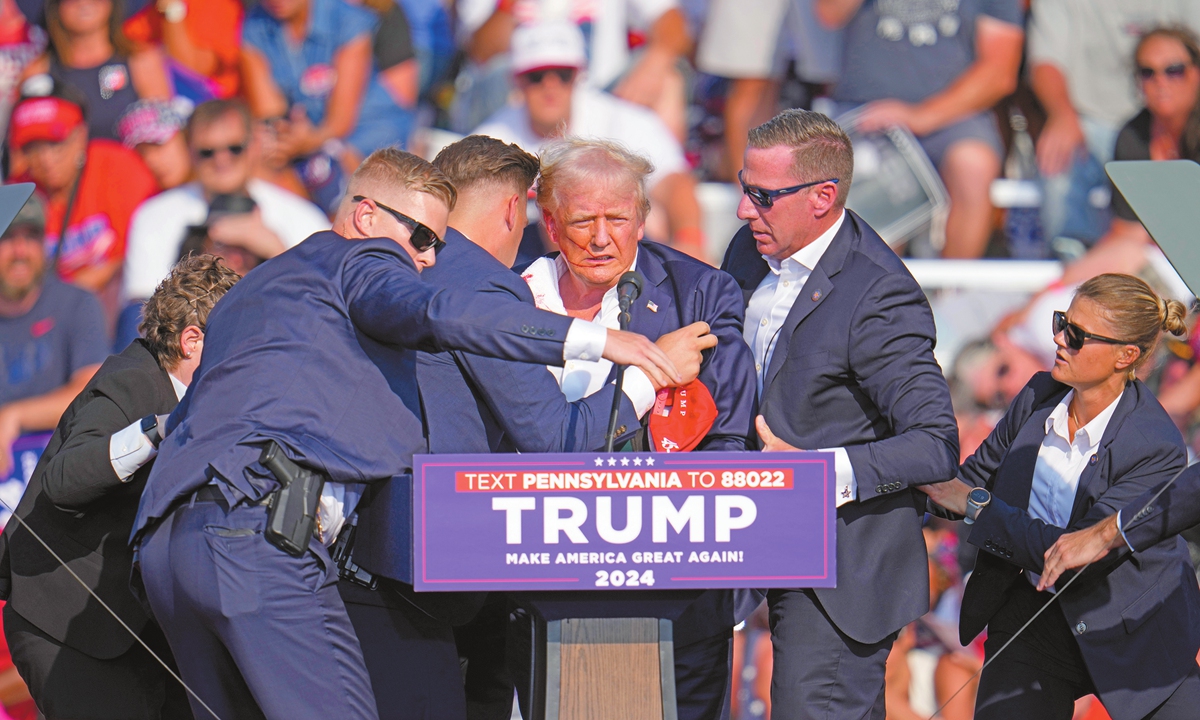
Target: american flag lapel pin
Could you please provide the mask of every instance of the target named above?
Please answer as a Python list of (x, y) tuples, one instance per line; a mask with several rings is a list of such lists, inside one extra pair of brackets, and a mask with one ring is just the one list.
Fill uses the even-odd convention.
[(647, 301), (647, 308), (652, 312), (658, 313), (658, 308), (657, 304), (652, 301)]

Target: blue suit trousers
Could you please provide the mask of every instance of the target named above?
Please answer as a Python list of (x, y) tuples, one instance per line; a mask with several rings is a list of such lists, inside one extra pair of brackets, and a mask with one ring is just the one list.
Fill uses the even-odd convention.
[[(192, 501), (181, 506), (148, 531), (142, 542), (140, 561), (147, 599), (176, 656), (183, 680), (224, 720), (263, 718), (297, 720), (327, 720), (331, 718), (378, 720), (376, 705), (360, 646), (337, 589), (337, 574), (324, 547), (314, 540), (308, 553), (298, 559), (279, 550), (263, 538), (268, 510), (262, 506), (237, 506), (229, 510), (220, 502)], [(192, 698), (196, 718), (212, 717)]]

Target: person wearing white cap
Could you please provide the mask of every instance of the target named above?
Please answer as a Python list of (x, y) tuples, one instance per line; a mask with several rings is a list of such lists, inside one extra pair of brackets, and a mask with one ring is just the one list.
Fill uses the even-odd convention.
[(655, 169), (648, 180), (652, 204), (651, 217), (647, 224), (648, 235), (670, 240), (671, 246), (703, 259), (704, 246), (700, 208), (695, 195), (695, 183), (679, 143), (654, 112), (576, 82), (587, 62), (583, 34), (575, 24), (564, 21), (520, 26), (512, 36), (512, 68), (523, 103), (501, 109), (474, 132), (516, 144), (530, 152), (537, 152), (550, 141), (566, 136), (616, 141), (651, 161)]

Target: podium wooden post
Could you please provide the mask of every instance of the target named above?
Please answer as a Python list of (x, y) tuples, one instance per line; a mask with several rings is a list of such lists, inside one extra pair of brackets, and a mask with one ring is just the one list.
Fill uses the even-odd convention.
[(610, 718), (622, 718), (626, 720), (676, 720), (674, 688), (674, 660), (671, 620), (652, 618), (593, 618), (554, 620), (546, 623), (546, 665), (545, 720), (604, 720)]

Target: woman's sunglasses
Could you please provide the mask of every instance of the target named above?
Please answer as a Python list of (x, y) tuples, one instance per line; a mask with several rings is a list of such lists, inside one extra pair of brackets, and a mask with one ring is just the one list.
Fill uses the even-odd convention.
[(742, 179), (742, 171), (738, 171), (738, 179), (744, 194), (749, 197), (753, 204), (761, 208), (771, 208), (776, 198), (797, 193), (801, 190), (828, 182), (838, 183), (838, 179), (834, 178), (816, 181), (779, 189), (772, 190), (746, 184)]
[[(376, 206), (393, 216), (396, 220), (410, 229), (410, 243), (418, 253), (424, 252), (432, 248), (436, 254), (447, 244), (438, 237), (436, 233), (429, 227), (404, 214), (377, 201), (371, 200)], [(352, 197), (355, 202), (362, 202), (368, 199), (364, 196), (356, 195)]]
[(1070, 322), (1063, 311), (1053, 311), (1053, 329), (1055, 335), (1063, 333), (1068, 348), (1079, 351), (1088, 339), (1115, 345), (1136, 345), (1136, 343), (1107, 337), (1091, 333)]
[(1168, 79), (1175, 80), (1181, 79), (1184, 75), (1188, 66), (1186, 63), (1174, 63), (1160, 70), (1150, 67), (1140, 65), (1137, 69), (1137, 74), (1141, 81), (1151, 81), (1159, 72)]

